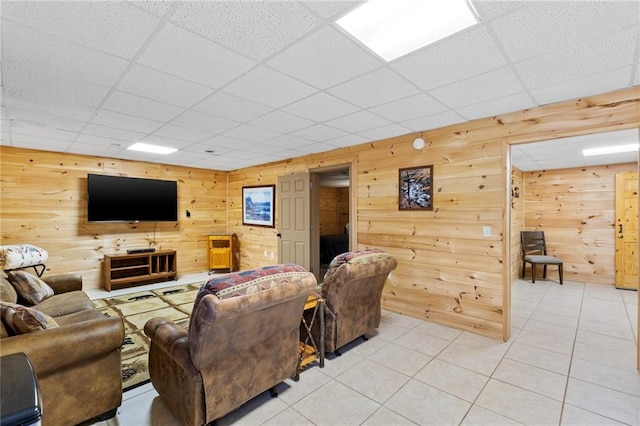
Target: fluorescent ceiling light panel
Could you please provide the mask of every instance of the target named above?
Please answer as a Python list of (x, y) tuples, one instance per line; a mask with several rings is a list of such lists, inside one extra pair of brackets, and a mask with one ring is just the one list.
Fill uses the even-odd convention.
[(388, 62), (473, 25), (478, 22), (475, 14), (467, 0), (370, 0), (335, 22), (339, 26)]
[(175, 148), (160, 146), (142, 143), (135, 143), (126, 149), (137, 151), (159, 154), (167, 154), (172, 153), (178, 150)]
[(588, 149), (584, 149), (582, 152), (584, 156), (589, 156), (602, 155), (622, 153), (629, 152), (637, 152), (639, 149), (639, 144), (629, 144), (613, 146), (597, 148)]

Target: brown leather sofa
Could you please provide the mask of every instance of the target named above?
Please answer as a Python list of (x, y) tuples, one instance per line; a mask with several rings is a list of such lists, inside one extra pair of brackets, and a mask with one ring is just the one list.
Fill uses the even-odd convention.
[[(375, 249), (355, 252), (349, 252), (336, 256), (332, 261), (325, 275), (322, 285), (322, 294), (325, 300), (325, 351), (340, 355), (339, 348), (359, 337), (363, 336), (379, 327), (381, 319), (381, 299), (383, 288), (390, 272), (397, 267), (397, 260), (387, 253)], [(318, 337), (318, 329), (313, 333)]]
[(145, 324), (145, 333), (150, 337), (149, 370), (152, 383), (163, 401), (184, 425), (204, 425), (222, 417), (259, 394), (296, 375), (298, 356), (299, 328), (306, 299), (317, 288), (314, 275), (295, 265), (278, 265), (256, 270), (244, 271), (211, 280), (200, 289), (191, 315), (188, 331), (163, 318), (153, 318)]
[[(106, 419), (114, 416), (122, 401), (121, 367), (120, 349), (125, 336), (123, 322), (120, 317), (106, 317), (96, 309), (86, 294), (82, 290), (82, 277), (76, 274), (41, 277), (54, 291), (54, 295), (30, 307), (51, 317), (59, 326), (17, 335), (3, 324), (0, 345), (0, 356), (22, 352), (30, 359), (37, 377), (42, 401), (42, 424), (47, 425), (75, 425), (91, 419)], [(0, 301), (12, 304), (28, 305), (20, 298), (5, 277), (0, 280)]]

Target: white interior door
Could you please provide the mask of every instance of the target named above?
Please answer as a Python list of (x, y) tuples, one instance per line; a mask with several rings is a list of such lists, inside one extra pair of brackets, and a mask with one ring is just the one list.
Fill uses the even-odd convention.
[(310, 176), (308, 173), (279, 176), (276, 190), (279, 220), (278, 221), (278, 263), (295, 263), (310, 271), (310, 236), (311, 232), (310, 225)]

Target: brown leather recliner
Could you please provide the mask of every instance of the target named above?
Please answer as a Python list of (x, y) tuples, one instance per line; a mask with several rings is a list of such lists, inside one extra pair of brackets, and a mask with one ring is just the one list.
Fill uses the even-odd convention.
[(188, 331), (163, 318), (153, 318), (145, 324), (145, 333), (150, 337), (149, 370), (152, 383), (165, 404), (184, 425), (201, 425), (209, 423), (236, 409), (249, 400), (297, 373), (299, 328), (306, 299), (317, 287), (315, 276), (300, 267), (290, 268), (278, 266), (236, 273), (211, 280), (200, 289), (191, 315)]
[[(31, 307), (51, 317), (58, 326), (15, 336), (3, 324), (0, 345), (0, 356), (24, 352), (32, 363), (37, 378), (42, 401), (42, 424), (47, 425), (75, 425), (95, 418), (106, 419), (114, 416), (122, 400), (121, 358), (120, 349), (125, 336), (122, 317), (107, 317), (97, 310), (82, 289), (82, 278), (78, 273), (40, 278), (54, 290), (54, 295)], [(19, 300), (15, 291), (3, 276), (0, 280), (0, 298), (4, 302), (28, 306), (23, 300)]]
[[(387, 253), (375, 249), (355, 252), (348, 252), (337, 256), (333, 259), (325, 276), (322, 286), (322, 294), (325, 300), (325, 351), (340, 355), (339, 348), (359, 337), (378, 328), (381, 320), (381, 299), (383, 288), (390, 272), (397, 267), (397, 260)], [(317, 328), (314, 334), (318, 335)]]

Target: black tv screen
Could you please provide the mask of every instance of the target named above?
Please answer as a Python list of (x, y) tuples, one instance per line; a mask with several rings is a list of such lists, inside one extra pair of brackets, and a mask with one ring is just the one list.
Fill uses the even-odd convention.
[(87, 175), (88, 207), (88, 221), (94, 222), (107, 221), (140, 222), (177, 221), (177, 181), (172, 181), (91, 174)]

